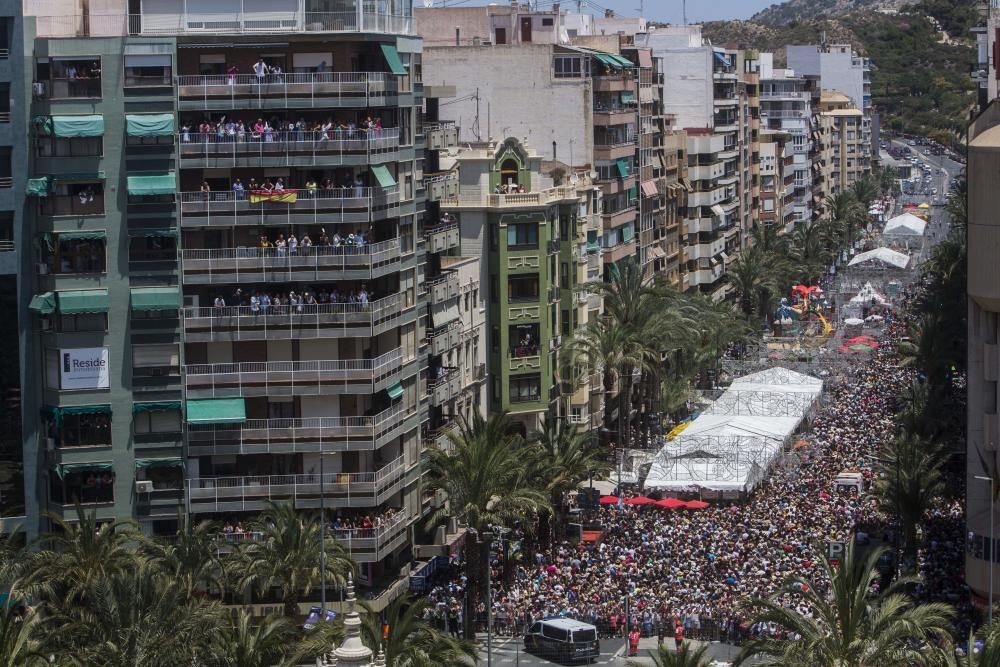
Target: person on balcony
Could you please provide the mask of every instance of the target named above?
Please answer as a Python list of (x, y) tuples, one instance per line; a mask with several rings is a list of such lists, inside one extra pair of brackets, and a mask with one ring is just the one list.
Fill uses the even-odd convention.
[(275, 182), (273, 187), (273, 191), (277, 193), (283, 193), (285, 190), (285, 186), (282, 177), (278, 177)]
[(361, 175), (356, 175), (353, 182), (354, 190), (354, 198), (363, 198), (364, 194), (364, 183), (360, 176)]
[(310, 198), (315, 198), (317, 192), (318, 186), (314, 177), (309, 177), (305, 185), (306, 189), (306, 196)]
[(234, 63), (229, 65), (227, 69), (228, 83), (230, 85), (235, 85), (239, 71), (239, 67)]
[(268, 71), (268, 67), (261, 57), (253, 66), (254, 72), (257, 78), (258, 85), (264, 84), (264, 79)]
[(209, 201), (210, 196), (211, 188), (207, 181), (203, 181), (200, 187), (200, 191), (204, 200), (205, 201)]
[(181, 139), (182, 143), (191, 143), (191, 135), (190, 133), (191, 129), (189, 125), (183, 124), (181, 130)]
[(294, 233), (295, 232), (290, 232), (287, 241), (288, 251), (289, 255), (298, 255), (298, 247), (299, 243), (297, 238)]
[(233, 183), (232, 188), (234, 195), (237, 200), (241, 200), (244, 198), (245, 194), (244, 186), (239, 178), (236, 178)]

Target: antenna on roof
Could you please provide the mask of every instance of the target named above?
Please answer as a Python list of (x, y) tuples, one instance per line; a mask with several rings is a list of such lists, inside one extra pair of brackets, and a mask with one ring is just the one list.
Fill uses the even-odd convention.
[(689, 25), (688, 24), (686, 9), (686, 0), (682, 0), (683, 21), (683, 25), (685, 26)]

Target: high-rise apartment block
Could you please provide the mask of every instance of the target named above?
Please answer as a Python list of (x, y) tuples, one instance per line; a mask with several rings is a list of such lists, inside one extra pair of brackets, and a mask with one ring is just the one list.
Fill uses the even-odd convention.
[(870, 150), (869, 140), (864, 133), (864, 116), (862, 111), (855, 106), (847, 96), (837, 91), (823, 90), (820, 99), (820, 114), (823, 124), (829, 127), (830, 135), (831, 157), (830, 188), (832, 193), (847, 191), (859, 179), (871, 171), (870, 161), (866, 156)]

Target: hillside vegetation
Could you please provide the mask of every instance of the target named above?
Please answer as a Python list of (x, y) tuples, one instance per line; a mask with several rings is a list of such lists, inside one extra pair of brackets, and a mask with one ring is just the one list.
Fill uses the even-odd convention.
[[(968, 121), (968, 114), (975, 101), (975, 89), (969, 75), (976, 65), (975, 45), (969, 30), (978, 20), (973, 0), (924, 0), (895, 13), (870, 10), (871, 5), (884, 9), (887, 3), (868, 0), (791, 0), (796, 12), (813, 13), (810, 18), (775, 24), (774, 7), (761, 13), (768, 21), (711, 22), (704, 25), (705, 36), (716, 43), (776, 52), (777, 65), (784, 65), (784, 46), (791, 44), (817, 44), (825, 33), (829, 43), (849, 43), (873, 61), (872, 86), (873, 102), (880, 111), (883, 128), (926, 136), (950, 145), (959, 139)], [(835, 18), (814, 17), (826, 7), (845, 3), (865, 6), (863, 10), (850, 11)]]

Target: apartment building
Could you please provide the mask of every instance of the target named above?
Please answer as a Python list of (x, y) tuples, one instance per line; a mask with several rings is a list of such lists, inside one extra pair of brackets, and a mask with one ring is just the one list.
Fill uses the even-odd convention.
[(871, 150), (864, 132), (864, 113), (854, 105), (848, 97), (839, 91), (822, 90), (820, 102), (820, 114), (830, 129), (831, 163), (831, 193), (835, 194), (850, 189), (854, 182), (870, 172), (870, 161), (864, 156)]
[(782, 234), (791, 233), (796, 222), (795, 153), (792, 147), (791, 137), (786, 133), (775, 130), (762, 130), (760, 137), (760, 223), (765, 226), (773, 226)]
[(773, 53), (761, 54), (761, 119), (767, 129), (784, 132), (789, 138), (788, 152), (792, 155), (795, 189), (795, 202), (793, 210), (796, 221), (808, 221), (814, 218), (813, 171), (811, 153), (812, 134), (815, 128), (815, 123), (808, 83), (805, 77), (799, 76), (792, 70), (773, 67)]
[[(100, 14), (72, 0), (54, 0), (31, 8), (45, 15), (25, 19), (31, 149), (25, 189), (34, 256), (29, 327), (36, 341), (25, 371), (43, 379), (25, 412), (25, 444), (39, 459), (34, 499), (38, 509), (69, 515), (78, 500), (102, 518), (136, 518), (146, 533), (173, 534), (179, 509), (197, 518), (248, 518), (274, 500), (337, 514), (391, 515), (375, 537), (344, 535), (353, 558), (363, 564), (361, 583), (393, 575), (424, 507), (419, 490), (420, 424), (429, 420), (429, 365), (460, 346), (436, 342), (437, 327), (450, 323), (425, 283), (458, 251), (458, 236), (438, 214), (424, 216), (421, 42), (414, 34), (409, 1), (320, 12), (296, 1), (263, 7), (197, 7), (169, 1), (135, 14), (131, 5), (104, 4)], [(456, 140), (440, 132), (435, 142)]]
[[(876, 114), (872, 105), (871, 90), (871, 65), (870, 60), (857, 54), (849, 44), (823, 44), (825, 45), (786, 46), (787, 66), (800, 75), (819, 76), (821, 89), (838, 91), (847, 96), (854, 107), (862, 111), (862, 120), (859, 130), (863, 144), (861, 154), (857, 157), (865, 171), (870, 170), (877, 153), (873, 153), (873, 120)], [(878, 145), (876, 131), (874, 145)]]
[(600, 224), (600, 190), (591, 184), (589, 174), (558, 165), (543, 173), (543, 158), (524, 142), (512, 137), (500, 142), (467, 145), (453, 158), (460, 180), (459, 195), (440, 201), (441, 211), (458, 221), (464, 251), (482, 257), (480, 283), (485, 287), (481, 297), (486, 309), (488, 388), (487, 406), (490, 414), (506, 410), (527, 438), (540, 432), (544, 419), (564, 417), (575, 423), (591, 426), (591, 419), (601, 419), (600, 393), (595, 396), (586, 383), (568, 389), (573, 392), (560, 401), (564, 384), (560, 364), (561, 338), (585, 323), (601, 308), (594, 298), (573, 288), (600, 274), (601, 254), (594, 240)]
[(472, 46), (542, 44), (557, 44), (564, 41), (563, 15), (557, 2), (551, 9), (535, 9), (529, 4), (512, 0), (508, 3), (494, 3), (486, 6), (437, 8), (431, 7), (414, 7), (414, 16), (425, 47), (440, 46)]

